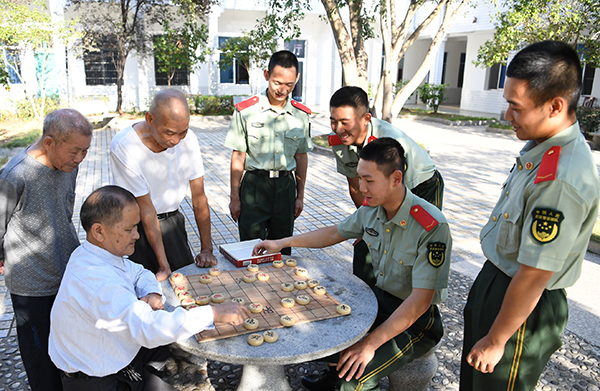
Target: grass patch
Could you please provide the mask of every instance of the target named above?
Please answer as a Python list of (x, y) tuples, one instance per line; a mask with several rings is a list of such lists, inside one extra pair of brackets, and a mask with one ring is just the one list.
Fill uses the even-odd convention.
[(24, 147), (30, 145), (38, 140), (42, 133), (42, 129), (33, 129), (26, 132), (19, 133), (13, 136), (9, 137), (4, 140), (0, 141), (0, 148), (9, 148)]
[(312, 137), (312, 139), (313, 143), (317, 146), (326, 148), (330, 149), (330, 148), (328, 140), (328, 135), (318, 135), (320, 136), (316, 136)]
[(429, 110), (414, 108), (403, 108), (400, 113), (402, 115), (413, 115), (429, 117), (438, 118), (444, 119), (452, 121), (477, 121), (482, 120), (495, 121), (495, 118), (481, 117), (474, 117), (454, 114), (440, 113), (442, 112), (434, 113), (433, 111)]
[(513, 129), (512, 125), (505, 125), (499, 122), (494, 122), (487, 125), (490, 126), (488, 127), (502, 129), (511, 130)]
[(0, 159), (0, 167), (2, 167), (8, 162), (9, 158), (7, 157), (3, 157), (1, 158)]

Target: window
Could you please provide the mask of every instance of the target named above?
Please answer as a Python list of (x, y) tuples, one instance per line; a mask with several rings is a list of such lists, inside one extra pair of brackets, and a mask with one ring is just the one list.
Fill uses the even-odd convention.
[(441, 84), (445, 84), (446, 74), (447, 66), (447, 62), (448, 52), (444, 52), (443, 60), (443, 64), (442, 75)]
[(19, 76), (21, 72), (21, 66), (20, 57), (18, 51), (14, 49), (4, 49), (4, 55), (6, 63), (6, 68), (8, 72), (9, 78), (9, 84), (22, 84), (21, 80)]
[(116, 51), (108, 49), (101, 49), (100, 51), (94, 52), (85, 52), (83, 57), (86, 79), (86, 85), (113, 85), (117, 83), (117, 73), (114, 61), (117, 55)]
[(294, 89), (291, 94), (293, 99), (297, 101), (302, 102), (303, 98), (303, 62), (305, 57), (306, 45), (306, 40), (291, 40), (284, 43), (284, 49), (290, 51), (295, 54), (299, 61), (298, 68), (298, 72), (300, 76), (296, 85)]
[(284, 43), (284, 49), (289, 51), (295, 54), (297, 58), (302, 59), (300, 58), (305, 58), (305, 40), (291, 40)]
[(466, 58), (466, 53), (461, 53), (460, 58), (459, 67), (459, 71), (457, 85), (458, 89), (463, 87), (464, 78), (464, 74)]
[(495, 89), (503, 89), (505, 81), (506, 75), (506, 65), (502, 64), (494, 64), (488, 71), (488, 81), (487, 88), (488, 90)]
[[(249, 74), (247, 69), (238, 63), (237, 59), (234, 59), (233, 66), (220, 66), (220, 83), (239, 84), (249, 84)], [(218, 37), (218, 41), (219, 47), (231, 37)], [(220, 56), (220, 60), (224, 59), (222, 53)]]
[(400, 60), (398, 63), (397, 78), (397, 82), (401, 82), (403, 79), (403, 71), (404, 61), (404, 57), (400, 59)]
[[(183, 68), (176, 69), (171, 80), (170, 85), (178, 85), (180, 86), (189, 85), (189, 75), (190, 73), (188, 67), (181, 67)], [(160, 86), (165, 86), (169, 84), (168, 79), (170, 75), (166, 72), (160, 72), (157, 70), (160, 65), (158, 60), (154, 54), (154, 67), (155, 81), (155, 85)]]
[(597, 69), (587, 65), (584, 65), (583, 73), (582, 94), (583, 95), (591, 95), (594, 81), (594, 75), (596, 70)]

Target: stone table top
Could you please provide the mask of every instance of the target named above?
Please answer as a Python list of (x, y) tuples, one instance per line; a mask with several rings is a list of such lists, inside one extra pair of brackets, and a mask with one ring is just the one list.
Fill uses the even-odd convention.
[[(295, 257), (299, 266), (310, 270), (312, 278), (320, 280), (327, 289), (329, 294), (341, 303), (349, 305), (353, 311), (350, 315), (301, 324), (288, 328), (280, 328), (276, 329), (280, 339), (275, 343), (264, 343), (258, 347), (250, 346), (247, 342), (247, 334), (214, 341), (198, 342), (195, 337), (178, 342), (181, 348), (193, 354), (219, 361), (235, 364), (263, 366), (301, 363), (321, 358), (338, 352), (360, 340), (367, 332), (374, 321), (377, 313), (377, 300), (371, 289), (361, 280), (353, 275), (350, 268), (346, 269), (337, 264), (316, 261), (300, 257)], [(178, 303), (176, 296), (168, 281), (164, 281), (162, 287), (166, 298), (165, 309), (172, 311)], [(192, 264), (178, 270), (181, 274), (188, 275), (207, 273), (209, 268), (199, 268)], [(218, 267), (222, 270), (232, 270), (237, 268), (223, 257), (219, 255)]]

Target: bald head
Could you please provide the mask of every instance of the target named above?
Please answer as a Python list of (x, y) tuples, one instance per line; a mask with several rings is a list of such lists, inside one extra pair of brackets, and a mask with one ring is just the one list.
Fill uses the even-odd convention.
[(188, 105), (184, 94), (179, 91), (170, 89), (166, 89), (161, 91), (155, 95), (150, 110), (151, 113), (156, 119), (161, 120), (167, 118), (173, 121), (189, 121), (190, 114)]
[(90, 137), (92, 136), (92, 127), (87, 118), (76, 110), (68, 108), (56, 110), (50, 113), (45, 117), (43, 125), (43, 137), (50, 136), (58, 142), (65, 142), (70, 136), (75, 134)]

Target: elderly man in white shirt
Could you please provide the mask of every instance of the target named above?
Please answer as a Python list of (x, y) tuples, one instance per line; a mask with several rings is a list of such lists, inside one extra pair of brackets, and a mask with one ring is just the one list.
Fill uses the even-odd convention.
[(140, 219), (139, 207), (133, 194), (117, 186), (106, 186), (93, 192), (84, 203), (81, 210), (81, 222), (87, 233), (86, 241), (72, 253), (52, 309), (49, 353), (52, 360), (60, 370), (64, 390), (116, 390), (125, 383), (133, 390), (172, 390), (154, 372), (161, 369), (169, 354), (164, 345), (189, 337), (219, 322), (239, 324), (251, 315), (247, 309), (235, 303), (217, 306), (206, 306), (186, 310), (180, 307), (171, 312), (164, 311), (160, 286), (154, 275), (140, 265), (128, 260), (138, 238), (137, 226)]
[[(204, 177), (205, 173), (201, 151), (195, 133), (189, 130), (190, 112), (185, 96), (179, 91), (167, 89), (156, 94), (144, 120), (122, 130), (114, 136), (110, 148), (110, 165), (115, 185), (121, 186), (134, 194), (137, 198), (141, 214), (141, 223), (139, 227), (140, 238), (130, 259), (143, 265), (154, 273), (159, 281), (165, 280), (171, 272), (194, 262), (201, 268), (216, 265), (217, 259), (213, 254), (209, 203), (204, 189)], [(201, 251), (194, 257), (189, 247), (185, 224), (185, 216), (178, 210), (185, 197), (189, 187), (194, 216), (200, 237)]]

